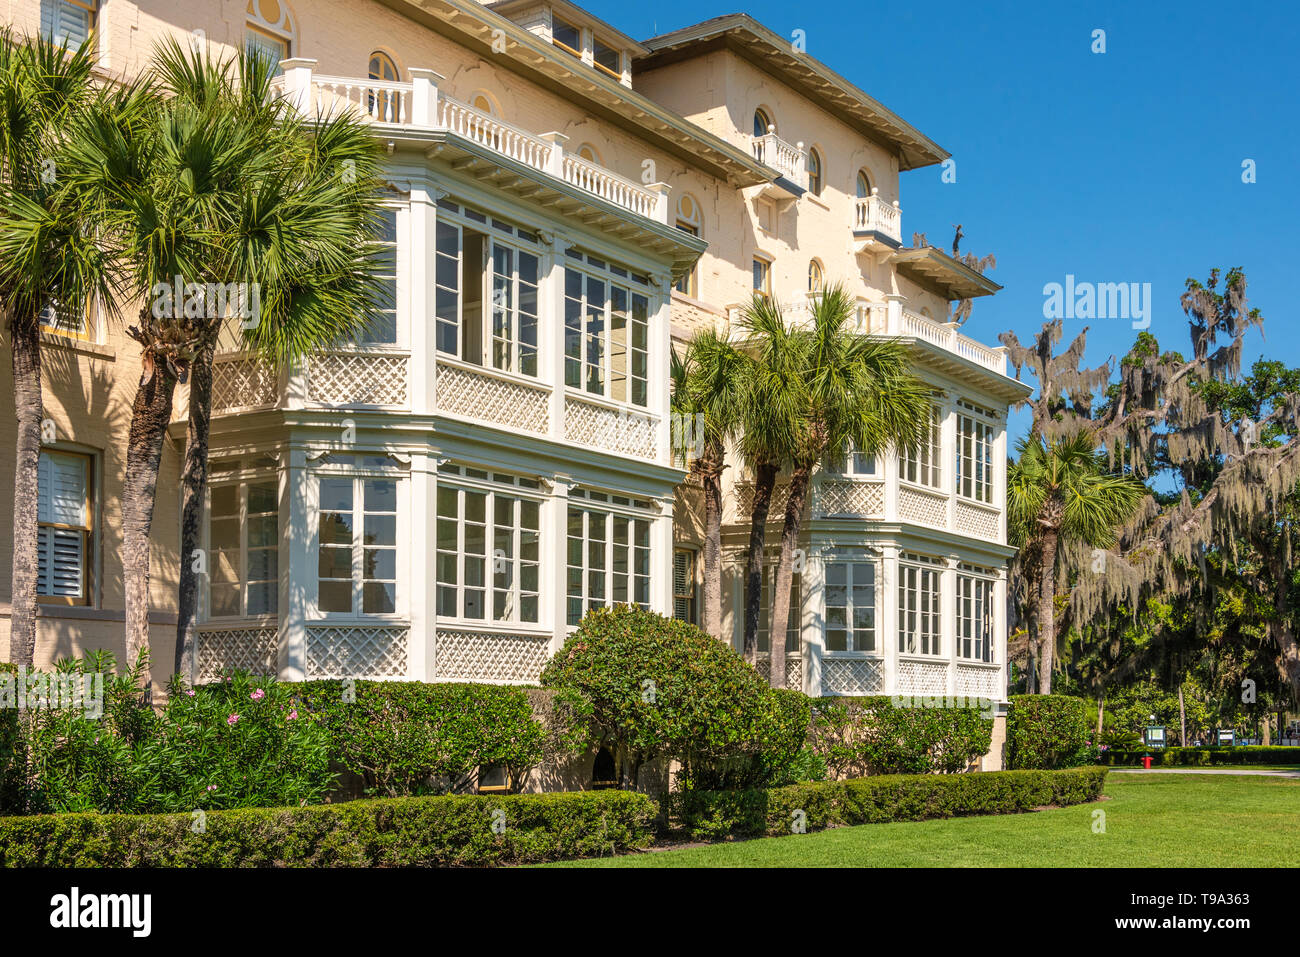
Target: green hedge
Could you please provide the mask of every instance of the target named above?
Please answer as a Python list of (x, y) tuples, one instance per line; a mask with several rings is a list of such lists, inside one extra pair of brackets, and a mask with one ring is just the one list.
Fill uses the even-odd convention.
[(303, 709), (321, 722), (331, 738), (331, 757), (343, 767), (362, 778), (368, 793), (393, 797), (425, 794), (460, 793), (471, 789), (479, 767), (499, 764), (516, 783), (542, 760), (546, 731), (534, 715), (527, 688), (481, 684), (320, 680), (289, 685)]
[(477, 866), (526, 863), (615, 854), (650, 844), (658, 808), (646, 795), (617, 791), (597, 792), (499, 796), (448, 796), (364, 800), (312, 807), (208, 811), (202, 825), (190, 814), (140, 816), (80, 814), (0, 818), (0, 867), (200, 867)]
[(1153, 756), (1153, 766), (1197, 766), (1266, 764), (1273, 765), (1300, 764), (1300, 747), (1258, 746), (1243, 747), (1174, 747), (1162, 749), (1114, 749), (1102, 753), (1101, 761), (1107, 765), (1122, 766), (1140, 766), (1144, 755)]
[(1062, 695), (1017, 695), (1010, 698), (1011, 707), (1007, 728), (1007, 767), (1013, 769), (1050, 769), (1064, 767), (1083, 762), (1089, 736), (1088, 717), (1083, 699)]
[(841, 777), (855, 777), (877, 774), (921, 774), (933, 772), (953, 773), (967, 770), (971, 763), (989, 751), (994, 721), (978, 707), (898, 707), (889, 696), (825, 699), (815, 704), (809, 735), (813, 752), (824, 761), (830, 774)]
[(715, 840), (730, 837), (780, 836), (795, 833), (794, 824), (801, 819), (808, 832), (830, 827), (991, 814), (1018, 813), (1049, 805), (1066, 806), (1095, 800), (1102, 794), (1107, 768), (1093, 767), (1054, 771), (1047, 770), (988, 772), (953, 775), (894, 775), (838, 781), (799, 784), (781, 788), (727, 792), (687, 792), (673, 796), (670, 821), (695, 839)]

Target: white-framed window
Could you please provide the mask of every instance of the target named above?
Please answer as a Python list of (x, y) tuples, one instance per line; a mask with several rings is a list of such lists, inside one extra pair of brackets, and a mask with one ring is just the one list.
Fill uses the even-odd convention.
[(452, 355), (466, 362), (536, 378), (539, 371), (540, 356), (538, 319), (540, 256), (537, 235), (530, 230), (449, 199), (439, 200), (435, 244), (435, 348), (442, 353)]
[(565, 291), (565, 385), (616, 401), (645, 407), (648, 403), (649, 339), (649, 316), (650, 302), (647, 278), (588, 254), (570, 248), (564, 273)]
[(552, 42), (574, 56), (581, 57), (583, 49), (582, 29), (578, 26), (570, 23), (552, 12)]
[(208, 618), (234, 618), (276, 614), (278, 609), (278, 585), (279, 575), (278, 478), (272, 474), (231, 480), (215, 477), (209, 488), (208, 526)]
[(385, 456), (356, 455), (330, 455), (327, 464), (344, 468), (318, 471), (314, 474), (317, 496), (317, 609), (322, 616), (395, 615), (402, 606), (398, 578), (399, 561), (397, 531), (400, 492), (405, 478), (391, 467), (393, 462)]
[(989, 570), (962, 563), (957, 576), (957, 653), (959, 658), (988, 663), (993, 662), (994, 606), (994, 580)]
[(771, 298), (772, 293), (771, 278), (771, 261), (767, 258), (755, 256), (752, 261), (752, 291), (766, 299)]
[(807, 155), (807, 164), (809, 188), (809, 192), (816, 196), (820, 196), (824, 187), (824, 167), (820, 151), (815, 148), (810, 148)]
[[(675, 228), (692, 236), (698, 237), (702, 235), (702, 214), (699, 204), (691, 194), (684, 192), (678, 195)], [(681, 294), (695, 298), (699, 298), (698, 263), (678, 280), (675, 287)]]
[(296, 24), (292, 13), (285, 0), (248, 0), (245, 34), (245, 48), (248, 53), (258, 55), (269, 60), (278, 72), (280, 61), (294, 56), (293, 46), (296, 34)]
[[(437, 497), (437, 614), (439, 618), (510, 623), (539, 623), (540, 615), (541, 499), (523, 496), (513, 477), (493, 476), (481, 470), (452, 467), (439, 470)], [(493, 478), (504, 478), (510, 485), (489, 485)]]
[(697, 578), (696, 573), (698, 552), (694, 549), (678, 548), (674, 550), (673, 579), (673, 617), (694, 624), (698, 623)]
[(902, 449), (899, 458), (899, 479), (925, 486), (938, 488), (941, 484), (941, 437), (942, 411), (936, 404), (933, 408), (928, 439), (915, 447)]
[(901, 653), (919, 655), (941, 655), (941, 564), (936, 560), (924, 556), (905, 553), (900, 560), (898, 587), (898, 646)]
[(40, 601), (59, 604), (89, 604), (91, 597), (91, 563), (94, 522), (92, 494), (93, 464), (91, 455), (51, 450), (44, 450), (39, 455), (38, 480), (37, 595)]
[(66, 338), (87, 341), (96, 341), (97, 298), (91, 298), (80, 310), (58, 300), (49, 303), (40, 310), (39, 317), (41, 331)]
[(95, 28), (98, 14), (98, 0), (40, 0), (41, 35), (57, 45), (65, 45), (71, 50), (77, 49), (90, 35)]
[(610, 510), (606, 505), (630, 501), (621, 497), (593, 491), (571, 490), (567, 515), (566, 620), (569, 625), (577, 625), (588, 610), (620, 604), (636, 604), (649, 609), (651, 556), (650, 543), (650, 519), (630, 512)]
[(593, 61), (596, 67), (615, 79), (622, 79), (622, 50), (603, 41), (597, 36), (593, 36), (592, 50), (593, 54)]
[(877, 463), (874, 456), (856, 451), (852, 442), (848, 442), (840, 458), (828, 457), (825, 466), (828, 472), (838, 476), (861, 477), (877, 477)]
[[(771, 612), (776, 570), (776, 560), (771, 558), (764, 568), (760, 594), (760, 605), (758, 625), (756, 631), (757, 651), (770, 654)], [(789, 615), (786, 631), (786, 655), (801, 653), (802, 593), (800, 572), (793, 572), (791, 579), (791, 587), (789, 603)], [(743, 636), (743, 612), (739, 617), (739, 626)]]
[(378, 344), (396, 344), (398, 340), (398, 311), (397, 307), (398, 287), (397, 271), (398, 245), (398, 210), (393, 207), (385, 207), (379, 213), (375, 238), (376, 250), (374, 255), (377, 265), (378, 283), (372, 294), (367, 326), (364, 338), (364, 342)]
[(958, 402), (957, 427), (956, 482), (958, 495), (991, 504), (993, 498), (993, 452), (996, 434), (993, 412), (967, 402)]
[(825, 650), (829, 652), (877, 652), (876, 601), (875, 597), (876, 565), (870, 561), (837, 561), (828, 562), (825, 566)]

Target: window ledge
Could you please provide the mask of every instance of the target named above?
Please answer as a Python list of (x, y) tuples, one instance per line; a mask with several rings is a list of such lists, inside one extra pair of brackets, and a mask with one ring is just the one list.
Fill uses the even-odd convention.
[(110, 346), (43, 331), (39, 334), (42, 345), (109, 361), (116, 361), (116, 350)]

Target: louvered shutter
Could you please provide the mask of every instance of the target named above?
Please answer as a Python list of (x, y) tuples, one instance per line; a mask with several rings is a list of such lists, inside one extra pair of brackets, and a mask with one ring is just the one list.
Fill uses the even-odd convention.
[[(38, 593), (42, 595), (77, 598), (85, 594), (86, 536), (82, 530), (86, 525), (87, 460), (80, 456), (46, 452), (40, 456), (38, 479), (38, 521), (41, 525), (38, 534)], [(53, 525), (71, 525), (75, 528), (50, 527)]]
[(66, 0), (41, 0), (41, 29), (43, 34), (57, 44), (66, 43), (69, 49), (75, 49), (86, 40), (90, 33), (92, 17), (91, 11)]
[(679, 550), (674, 552), (673, 579), (674, 605), (674, 617), (681, 620), (689, 621), (691, 616), (690, 598), (693, 592), (693, 583), (692, 552)]

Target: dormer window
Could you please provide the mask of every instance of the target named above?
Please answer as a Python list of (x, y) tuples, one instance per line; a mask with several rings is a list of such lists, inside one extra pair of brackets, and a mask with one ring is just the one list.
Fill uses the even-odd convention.
[(622, 79), (622, 55), (619, 49), (609, 46), (598, 38), (593, 38), (593, 54), (594, 62), (597, 67), (616, 79)]
[(581, 57), (583, 46), (581, 29), (565, 21), (558, 16), (552, 15), (552, 40), (554, 44), (564, 49), (575, 56)]

